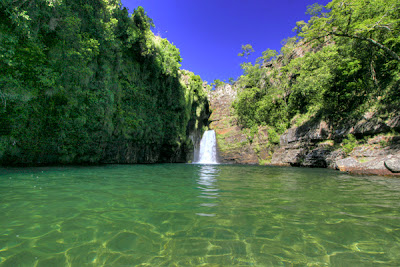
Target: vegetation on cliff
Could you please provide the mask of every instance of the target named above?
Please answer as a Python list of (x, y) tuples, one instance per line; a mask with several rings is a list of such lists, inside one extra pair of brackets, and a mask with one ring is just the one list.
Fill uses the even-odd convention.
[(154, 25), (141, 6), (130, 15), (118, 0), (94, 0), (86, 1), (36, 0), (24, 1), (2, 0), (0, 7), (0, 164), (9, 164), (127, 162), (181, 161), (192, 145), (187, 133), (199, 124), (188, 122), (200, 119), (202, 109), (209, 107), (200, 77), (189, 72), (180, 70), (181, 57), (178, 49), (167, 40), (154, 35), (150, 29)]
[(312, 17), (307, 23), (303, 21), (298, 22), (295, 29), (297, 33), (296, 37), (287, 39), (279, 54), (275, 51), (267, 49), (255, 64), (242, 63), (244, 74), (237, 80), (238, 96), (233, 105), (240, 124), (248, 128), (256, 128), (261, 125), (268, 126), (272, 142), (279, 142), (277, 135), (283, 133), (290, 125), (299, 124), (311, 119), (321, 119), (335, 125), (358, 120), (366, 111), (373, 111), (383, 116), (388, 116), (400, 106), (400, 57), (400, 3), (395, 0), (374, 0), (370, 1), (354, 0), (334, 0), (324, 7), (316, 4), (309, 7), (307, 12)]

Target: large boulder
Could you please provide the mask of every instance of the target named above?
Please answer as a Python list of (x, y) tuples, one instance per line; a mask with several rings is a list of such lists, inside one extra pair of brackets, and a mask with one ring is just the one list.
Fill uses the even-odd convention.
[(400, 158), (398, 157), (389, 157), (388, 159), (384, 161), (384, 166), (393, 173), (400, 173)]

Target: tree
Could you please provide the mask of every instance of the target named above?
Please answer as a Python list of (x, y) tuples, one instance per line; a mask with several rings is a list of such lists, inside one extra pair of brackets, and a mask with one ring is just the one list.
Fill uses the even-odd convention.
[(315, 5), (309, 8), (308, 14), (313, 15), (308, 24), (302, 22), (298, 23), (298, 28), (302, 29), (299, 35), (309, 41), (317, 40), (324, 42), (333, 36), (360, 40), (368, 43), (384, 51), (387, 55), (400, 62), (398, 48), (400, 41), (399, 30), (400, 32), (400, 3), (396, 0), (373, 0), (369, 1), (359, 0), (334, 0), (325, 7), (331, 11), (328, 13), (322, 12), (320, 5)]
[(265, 63), (274, 59), (276, 59), (276, 57), (278, 54), (279, 53), (275, 50), (267, 49), (267, 50), (262, 52), (262, 57), (259, 57), (256, 61), (257, 63), (262, 62), (260, 63)]
[(246, 45), (242, 45), (242, 52), (238, 54), (238, 56), (243, 57), (247, 58), (245, 59), (247, 60), (250, 54), (254, 52), (254, 50), (252, 46), (253, 45), (247, 44)]
[(224, 82), (219, 80), (220, 79), (217, 79), (215, 80), (209, 85), (214, 86), (216, 87), (214, 88), (218, 87), (221, 87), (225, 85), (225, 84)]

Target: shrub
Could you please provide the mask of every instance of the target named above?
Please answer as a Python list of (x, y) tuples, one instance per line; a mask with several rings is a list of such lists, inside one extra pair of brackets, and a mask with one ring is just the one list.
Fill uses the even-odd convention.
[(354, 135), (350, 134), (343, 140), (342, 145), (344, 152), (347, 154), (351, 153), (355, 147), (356, 147), (358, 143), (357, 140)]

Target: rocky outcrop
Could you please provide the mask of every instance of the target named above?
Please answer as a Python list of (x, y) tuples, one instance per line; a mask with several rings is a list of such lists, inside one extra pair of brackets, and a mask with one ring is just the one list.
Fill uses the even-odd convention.
[[(255, 164), (266, 164), (282, 166), (317, 167), (335, 169), (354, 173), (388, 175), (399, 175), (400, 171), (399, 154), (400, 137), (393, 136), (400, 131), (400, 111), (392, 108), (389, 115), (386, 110), (380, 114), (373, 112), (367, 112), (358, 118), (356, 114), (351, 115), (352, 120), (344, 121), (333, 125), (316, 118), (310, 120), (299, 126), (294, 126), (296, 122), (294, 117), (292, 121), (293, 126), (280, 136), (279, 145), (270, 144), (268, 140), (268, 127), (259, 127), (257, 133), (251, 133), (249, 129), (241, 128), (233, 115), (232, 104), (235, 100), (238, 89), (226, 84), (209, 93), (210, 104), (212, 111), (210, 128), (216, 131), (221, 160), (223, 162)], [(314, 47), (300, 42), (297, 46), (289, 49), (290, 53), (279, 55), (273, 60), (262, 63), (262, 68), (265, 68), (272, 88), (281, 86), (274, 75), (268, 75), (288, 64), (291, 60), (304, 56), (307, 52), (320, 50), (324, 46)], [(290, 79), (296, 79), (296, 73), (288, 73)], [(261, 79), (258, 85), (262, 87), (266, 81)], [(334, 40), (326, 40), (328, 44)], [(351, 135), (354, 139), (347, 139)]]
[[(340, 171), (344, 171), (357, 174), (385, 175), (396, 176), (400, 176), (400, 173), (397, 171), (400, 163), (400, 152), (396, 155), (389, 155), (374, 157), (362, 158), (348, 157), (337, 161), (338, 168)], [(395, 167), (393, 169), (387, 166)]]
[[(330, 156), (332, 151), (332, 142), (324, 142), (331, 136), (328, 124), (324, 122), (317, 122), (313, 123), (309, 122), (299, 127), (294, 127), (287, 130), (280, 138), (280, 148), (276, 150), (272, 157), (271, 164), (276, 165), (306, 166), (309, 167), (332, 167), (334, 163)], [(337, 153), (337, 157), (341, 157), (341, 153)]]
[(231, 106), (236, 96), (236, 92), (229, 83), (219, 87), (210, 92), (208, 97), (212, 113), (209, 119), (211, 124), (208, 126), (216, 131), (218, 147), (219, 161), (223, 163), (254, 164), (258, 164), (270, 156), (270, 152), (268, 146), (268, 134), (265, 128), (260, 127), (257, 133), (251, 135), (251, 133), (239, 127), (234, 116)]
[[(353, 127), (343, 128), (336, 130), (324, 122), (308, 123), (299, 127), (294, 127), (287, 130), (280, 138), (280, 148), (276, 150), (272, 157), (271, 165), (280, 165), (310, 167), (325, 167), (358, 174), (393, 175), (399, 175), (400, 167), (400, 136), (392, 136), (376, 135), (394, 129), (392, 126), (397, 125), (391, 122), (398, 120), (393, 118), (387, 121), (379, 120), (372, 122), (373, 118), (368, 119), (368, 114), (362, 120), (357, 123)], [(368, 141), (358, 142), (353, 150), (346, 155), (338, 140), (340, 140), (348, 134), (352, 134), (364, 137), (369, 136)]]
[(337, 161), (337, 169), (353, 173), (364, 174), (389, 175), (400, 175), (397, 171), (400, 164), (400, 136), (375, 136), (377, 137), (370, 138), (367, 143), (357, 146), (347, 157)]
[(290, 146), (297, 145), (301, 143), (308, 143), (313, 142), (313, 143), (321, 141), (328, 139), (330, 135), (330, 131), (329, 127), (327, 123), (322, 121), (322, 122), (313, 123), (309, 122), (301, 126), (288, 129), (280, 138), (280, 146)]

